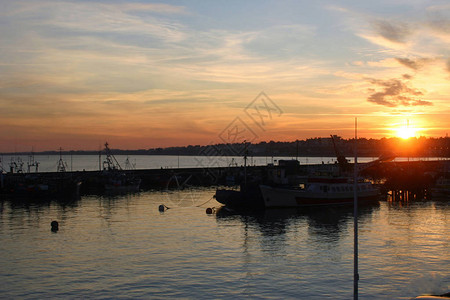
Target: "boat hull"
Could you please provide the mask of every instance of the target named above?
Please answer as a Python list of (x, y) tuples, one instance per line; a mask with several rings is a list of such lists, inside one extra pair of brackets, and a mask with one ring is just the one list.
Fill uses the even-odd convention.
[[(354, 203), (354, 199), (353, 192), (342, 193), (338, 194), (334, 193), (312, 193), (304, 190), (298, 189), (279, 187), (274, 187), (265, 185), (261, 185), (260, 187), (263, 198), (264, 204), (266, 208), (273, 207), (300, 207), (319, 206), (342, 205), (350, 205)], [(358, 203), (365, 203), (377, 201), (379, 200), (379, 193), (375, 190), (371, 190), (369, 191), (362, 191), (358, 192)]]
[(217, 189), (215, 195), (216, 201), (230, 208), (237, 209), (259, 209), (264, 208), (264, 204), (262, 200), (261, 192), (258, 186), (243, 188), (242, 186), (240, 190)]

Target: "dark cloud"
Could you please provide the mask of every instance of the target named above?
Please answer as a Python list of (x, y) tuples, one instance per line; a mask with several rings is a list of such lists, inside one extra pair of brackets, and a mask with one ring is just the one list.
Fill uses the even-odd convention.
[(413, 76), (408, 74), (403, 74), (402, 76), (403, 78), (408, 80), (413, 78)]
[[(433, 103), (423, 100), (417, 98), (424, 95), (420, 90), (410, 87), (404, 82), (400, 79), (391, 79), (387, 80), (371, 79), (366, 79), (371, 83), (376, 86), (381, 87), (381, 91), (377, 91), (376, 89), (370, 88), (369, 91), (372, 94), (368, 97), (367, 101), (381, 105), (390, 107), (407, 106), (429, 106)], [(413, 76), (407, 75), (411, 78)]]
[(393, 42), (400, 43), (405, 43), (406, 39), (412, 32), (408, 25), (404, 23), (398, 23), (394, 24), (386, 21), (375, 21), (373, 25), (378, 34), (389, 40)]
[(428, 63), (432, 62), (434, 60), (430, 58), (419, 58), (414, 60), (407, 58), (395, 58), (399, 63), (405, 66), (414, 70), (417, 70), (423, 67)]

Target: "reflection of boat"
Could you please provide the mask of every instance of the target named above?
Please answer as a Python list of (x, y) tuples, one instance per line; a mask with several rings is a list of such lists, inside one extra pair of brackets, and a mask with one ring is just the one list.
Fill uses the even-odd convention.
[[(267, 185), (261, 185), (260, 187), (264, 202), (265, 207), (298, 207), (324, 205), (346, 205), (353, 204), (354, 200), (354, 183), (351, 179), (343, 177), (309, 177), (307, 182), (297, 187), (274, 187)], [(365, 181), (358, 181), (356, 185), (358, 200), (359, 203), (368, 202), (378, 200), (380, 191), (369, 182)]]
[(449, 197), (450, 195), (450, 178), (441, 177), (437, 179), (435, 186), (431, 189), (432, 195), (434, 197)]
[[(225, 206), (218, 208), (216, 215), (216, 220), (220, 223), (230, 225), (230, 222), (241, 222), (246, 225), (245, 228), (250, 228), (256, 230), (261, 233), (263, 238), (268, 238), (263, 242), (264, 246), (270, 245), (270, 251), (282, 248), (285, 240), (284, 236), (290, 229), (307, 226), (307, 234), (311, 237), (315, 237), (319, 240), (328, 242), (337, 241), (343, 237), (348, 228), (348, 223), (351, 222), (353, 215), (353, 208), (350, 206), (325, 206), (318, 209), (315, 207), (306, 207), (274, 208), (262, 210), (239, 210), (229, 209)], [(361, 220), (370, 219), (373, 212), (379, 208), (379, 201), (359, 208), (358, 213)], [(282, 236), (279, 238), (273, 239), (276, 236)]]

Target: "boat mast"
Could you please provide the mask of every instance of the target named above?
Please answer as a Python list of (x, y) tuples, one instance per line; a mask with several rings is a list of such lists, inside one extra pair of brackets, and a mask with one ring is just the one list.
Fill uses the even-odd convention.
[(115, 157), (111, 152), (110, 148), (107, 146), (110, 145), (106, 142), (104, 143), (105, 147), (106, 159), (103, 163), (103, 169), (106, 170), (122, 170), (122, 169), (119, 163)]
[(102, 149), (101, 151), (101, 146), (99, 146), (99, 150), (98, 155), (99, 155), (98, 157), (99, 171), (102, 171), (101, 158), (101, 153)]
[(355, 156), (354, 161), (354, 189), (353, 187), (354, 193), (354, 294), (353, 299), (358, 299), (358, 283), (359, 279), (358, 266), (358, 221), (357, 188), (357, 118), (355, 118), (355, 130), (354, 153)]
[(248, 147), (246, 140), (244, 140), (244, 186), (247, 187), (247, 160), (248, 150), (247, 145)]
[(63, 150), (61, 146), (59, 149), (60, 155), (59, 155), (60, 157), (58, 161), (57, 170), (57, 172), (66, 172), (66, 166), (62, 158), (62, 150)]

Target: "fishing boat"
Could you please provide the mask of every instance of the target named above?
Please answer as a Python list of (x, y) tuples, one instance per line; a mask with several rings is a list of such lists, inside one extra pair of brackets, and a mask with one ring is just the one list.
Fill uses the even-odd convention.
[(250, 210), (260, 209), (264, 208), (264, 204), (262, 200), (261, 190), (260, 192), (259, 184), (255, 183), (251, 184), (247, 182), (247, 185), (241, 184), (238, 190), (218, 188), (214, 197), (218, 202), (224, 205), (229, 208), (236, 209), (246, 209), (244, 210), (252, 209)]
[(103, 163), (103, 170), (101, 174), (101, 181), (103, 185), (105, 191), (114, 193), (116, 192), (120, 193), (127, 192), (138, 192), (140, 187), (141, 179), (135, 176), (130, 172), (125, 172), (121, 167), (117, 160), (110, 150), (108, 143), (105, 143), (105, 149), (106, 157)]
[[(57, 166), (57, 172), (38, 173), (39, 162), (34, 161), (33, 153), (29, 158), (28, 165), (28, 173), (23, 170), (23, 162), (19, 159), (17, 164), (13, 159), (10, 165), (10, 172), (2, 174), (0, 179), (1, 187), (0, 191), (12, 198), (33, 199), (64, 198), (71, 198), (78, 197), (80, 192), (81, 180), (71, 172), (66, 172), (66, 164), (62, 159), (62, 150), (60, 147), (60, 157)], [(31, 172), (31, 167), (36, 167), (35, 172)]]
[(355, 183), (352, 178), (326, 176), (324, 177), (308, 177), (305, 182), (295, 187), (289, 187), (264, 185), (260, 185), (261, 194), (266, 208), (277, 207), (294, 207), (317, 206), (342, 205), (352, 205), (354, 201), (354, 189), (356, 185), (358, 203), (365, 203), (379, 200), (380, 192), (370, 181), (359, 180)]
[(291, 185), (298, 181), (299, 160), (280, 160), (277, 165), (270, 164), (267, 166), (265, 174), (248, 174), (245, 171), (245, 177), (239, 186), (239, 189), (219, 188), (216, 190), (215, 199), (226, 207), (234, 209), (255, 210), (264, 208), (264, 203), (259, 185), (263, 183), (275, 185)]
[(139, 191), (141, 180), (140, 178), (137, 178), (124, 173), (114, 172), (110, 172), (112, 173), (104, 174), (104, 178), (105, 180), (104, 185), (105, 191), (114, 192), (135, 192)]

